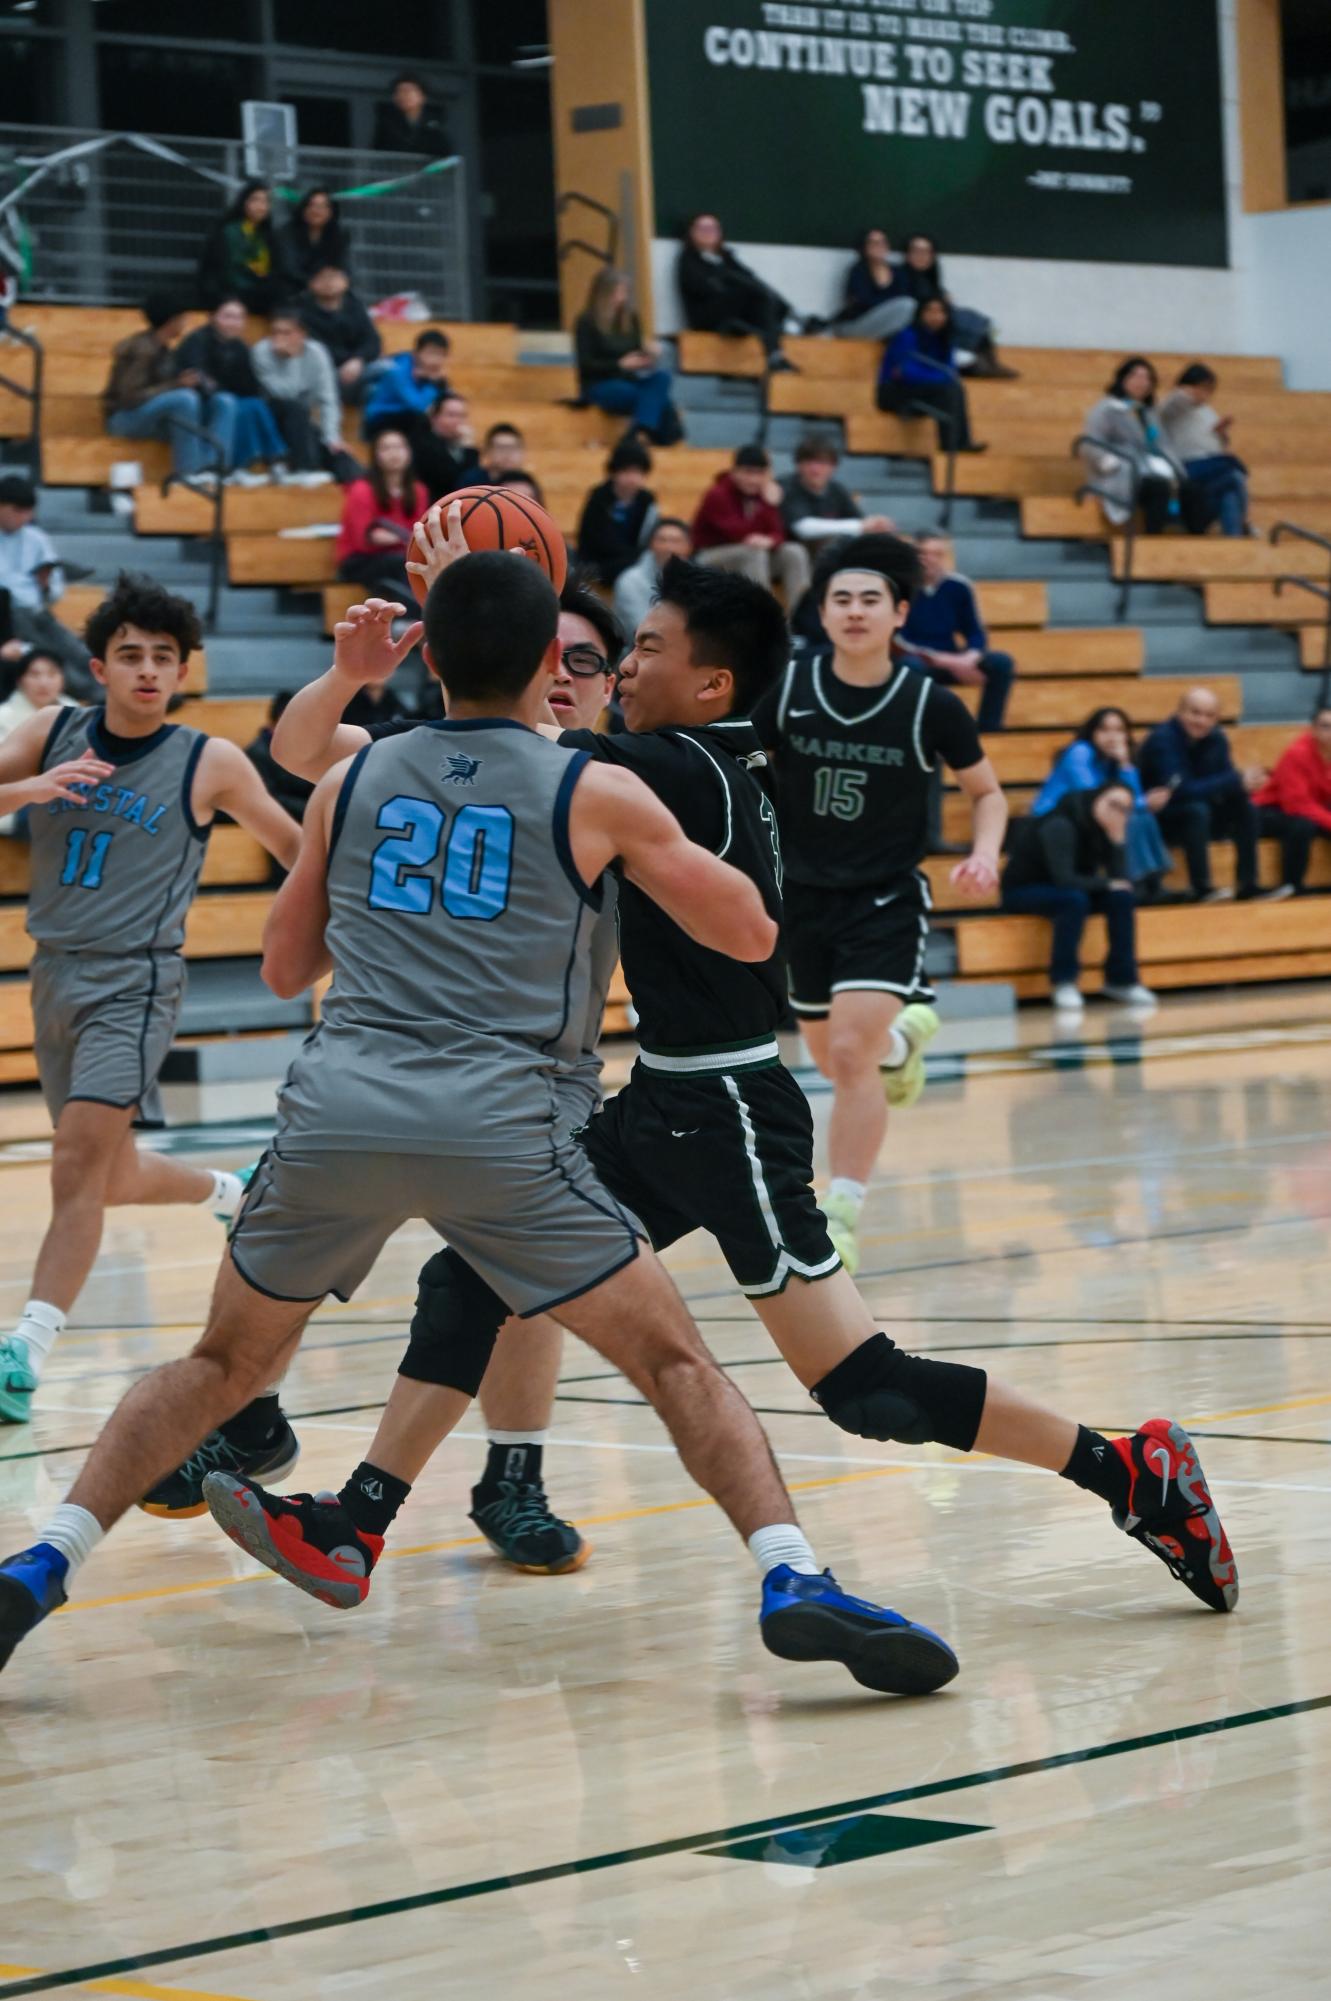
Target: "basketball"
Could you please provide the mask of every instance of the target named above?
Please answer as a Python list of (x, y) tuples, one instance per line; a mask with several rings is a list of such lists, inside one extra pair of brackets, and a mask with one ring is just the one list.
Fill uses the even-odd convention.
[[(556, 592), (562, 591), (568, 567), (565, 539), (550, 514), (528, 494), (507, 486), (484, 486), (467, 487), (445, 497), (442, 505), (445, 522), (454, 503), (460, 503), (462, 531), (471, 551), (505, 550), (531, 558), (543, 568)], [(425, 552), (414, 532), (407, 561), (423, 561)], [(411, 584), (418, 601), (424, 603), (427, 588), (423, 579), (412, 574)]]

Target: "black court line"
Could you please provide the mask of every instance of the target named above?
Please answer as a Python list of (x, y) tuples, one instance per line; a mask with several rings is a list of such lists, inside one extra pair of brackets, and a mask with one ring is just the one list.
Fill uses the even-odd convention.
[(325, 1913), (0, 1984), (0, 2001), (131, 1974), (177, 1961), (210, 1956), (413, 1912), (609, 1869), (920, 1800), (941, 1797), (1013, 1779), (1041, 1774), (1331, 1708), (1331, 1693), (1056, 1754), (730, 1826)]

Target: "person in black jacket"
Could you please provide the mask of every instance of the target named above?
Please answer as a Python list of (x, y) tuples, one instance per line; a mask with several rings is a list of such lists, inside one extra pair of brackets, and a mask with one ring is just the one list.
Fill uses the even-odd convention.
[(298, 302), (298, 309), (308, 334), (328, 350), (337, 374), (342, 400), (356, 404), (363, 400), (370, 385), (388, 364), (381, 362), (382, 343), (373, 319), (359, 297), (352, 291), (346, 270), (330, 263), (313, 272), (307, 290)]
[(373, 138), (373, 150), (419, 154), (428, 158), (444, 158), (452, 152), (450, 133), (441, 110), (429, 101), (425, 85), (414, 73), (402, 73), (393, 82), (390, 101), (377, 106)]
[(297, 206), (293, 217), (280, 232), (280, 248), (285, 269), (291, 282), (298, 287), (309, 286), (315, 274), (325, 267), (333, 266), (345, 272), (350, 270), (350, 236), (341, 220), (338, 204), (327, 189), (319, 187), (308, 191)]
[(644, 433), (660, 446), (673, 445), (683, 436), (683, 428), (671, 396), (671, 376), (661, 364), (660, 347), (644, 339), (639, 315), (632, 309), (629, 282), (624, 274), (604, 266), (592, 282), (586, 307), (575, 324), (575, 346), (581, 398), (604, 410), (629, 418), (629, 435)]
[(426, 485), (432, 503), (460, 489), (486, 482), (470, 424), (470, 407), (464, 394), (446, 387), (436, 403), (428, 421), (428, 433), (415, 444), (414, 455), (417, 475)]
[(590, 490), (584, 503), (577, 533), (578, 560), (603, 584), (613, 584), (622, 572), (638, 559), (649, 538), (658, 513), (655, 497), (645, 486), (653, 465), (649, 451), (635, 440), (622, 440), (609, 456), (606, 481)]
[(246, 309), (238, 298), (222, 299), (205, 323), (184, 338), (173, 352), (179, 378), (208, 400), (209, 426), (221, 445), (226, 463), (237, 483), (243, 483), (243, 469), (260, 459), (273, 468), (286, 463), (288, 447), (254, 371), (246, 338)]
[(1127, 871), (1125, 841), (1136, 799), (1127, 785), (1115, 779), (1094, 791), (1068, 793), (1048, 814), (1022, 821), (1014, 831), (1002, 885), (1003, 909), (1049, 917), (1053, 931), (1050, 976), (1054, 1006), (1068, 1013), (1080, 1013), (1085, 1005), (1079, 990), (1079, 946), (1087, 917), (1093, 910), (1106, 916), (1109, 944), (1103, 992), (1106, 998), (1139, 1006), (1153, 1005), (1155, 996), (1140, 983), (1136, 959), (1135, 899)]
[(685, 234), (677, 263), (677, 280), (689, 329), (740, 335), (755, 334), (763, 341), (771, 371), (793, 371), (795, 365), (780, 352), (781, 332), (792, 309), (783, 298), (735, 255), (725, 243), (721, 224), (715, 215), (705, 213), (694, 216)]
[(1138, 765), (1144, 789), (1166, 793), (1165, 803), (1156, 809), (1160, 832), (1167, 845), (1184, 848), (1193, 896), (1200, 901), (1228, 901), (1231, 891), (1213, 887), (1209, 848), (1211, 841), (1232, 840), (1235, 846), (1237, 894), (1242, 899), (1258, 898), (1258, 814), (1251, 795), (1260, 788), (1267, 774), (1258, 766), (1242, 772), (1234, 763), (1228, 738), (1220, 723), (1221, 705), (1214, 692), (1200, 685), (1186, 690), (1173, 717), (1153, 728), (1140, 747)]

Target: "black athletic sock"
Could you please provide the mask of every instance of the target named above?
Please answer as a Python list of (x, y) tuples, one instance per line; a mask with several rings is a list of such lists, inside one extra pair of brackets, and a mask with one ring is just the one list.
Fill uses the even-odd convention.
[(1079, 1424), (1076, 1442), (1068, 1462), (1060, 1476), (1103, 1499), (1114, 1509), (1126, 1512), (1131, 1490), (1130, 1474), (1121, 1456), (1110, 1440)]
[(247, 1452), (256, 1450), (265, 1443), (282, 1419), (279, 1394), (271, 1391), (257, 1397), (221, 1426), (224, 1437), (240, 1451)]
[(367, 1462), (361, 1462), (340, 1492), (338, 1499), (356, 1528), (368, 1534), (384, 1536), (411, 1490), (409, 1484)]
[(492, 1442), (489, 1447), (486, 1464), (478, 1484), (478, 1490), (495, 1491), (501, 1482), (540, 1483), (542, 1476), (543, 1444), (533, 1441), (519, 1444)]

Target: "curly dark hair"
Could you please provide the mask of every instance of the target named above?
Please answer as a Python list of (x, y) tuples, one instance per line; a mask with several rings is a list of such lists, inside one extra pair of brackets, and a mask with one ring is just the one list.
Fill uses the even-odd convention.
[(84, 641), (92, 657), (104, 661), (107, 649), (117, 633), (131, 625), (151, 634), (166, 634), (176, 642), (182, 665), (203, 640), (199, 617), (191, 602), (168, 592), (159, 582), (144, 574), (121, 571), (110, 594), (91, 612), (84, 629)]

